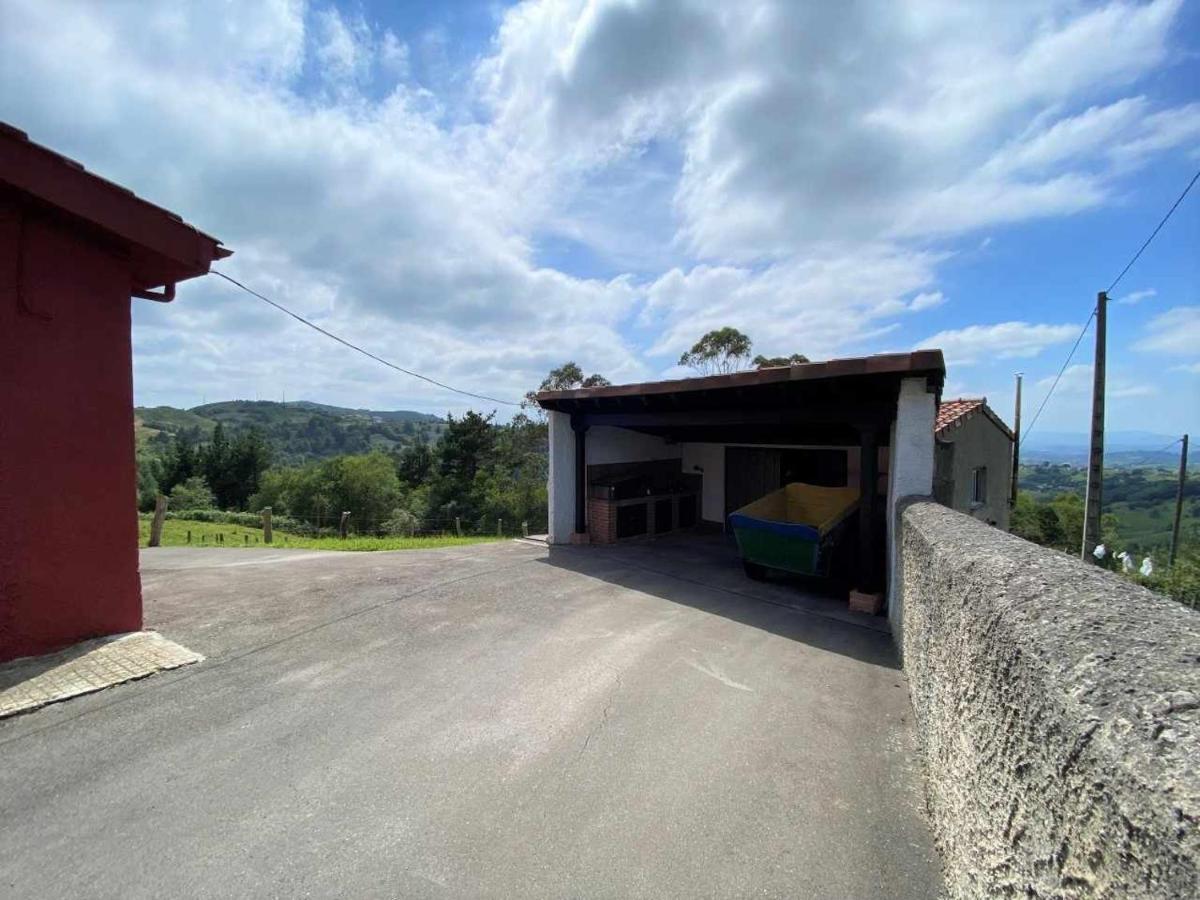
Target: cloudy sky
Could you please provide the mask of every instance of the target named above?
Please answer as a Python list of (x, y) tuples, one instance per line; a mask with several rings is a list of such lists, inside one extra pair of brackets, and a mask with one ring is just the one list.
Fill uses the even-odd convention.
[[(1009, 419), (1014, 371), (1025, 371), (1027, 417), (1063, 361), (1094, 303), (1200, 166), (1200, 3), (1154, 2), (852, 3), (537, 0), (521, 4), (390, 2), (201, 2), (4, 0), (0, 7), (0, 119), (183, 216), (236, 251), (223, 270), (338, 333), (402, 365), (478, 392), (516, 399), (566, 358), (617, 382), (680, 375), (673, 362), (707, 328), (733, 324), (753, 337), (756, 352), (823, 358), (938, 346), (948, 355), (948, 394), (985, 395)], [(357, 406), (462, 411), (469, 401), (401, 376), (353, 354), (213, 277), (186, 283), (172, 306), (134, 301), (135, 385), (139, 403), (187, 406), (227, 398), (306, 399)], [(1195, 192), (1115, 292), (1110, 314), (1110, 427), (1169, 433), (1200, 430), (1200, 190)], [(1089, 335), (1038, 429), (1083, 430), (1087, 416)]]

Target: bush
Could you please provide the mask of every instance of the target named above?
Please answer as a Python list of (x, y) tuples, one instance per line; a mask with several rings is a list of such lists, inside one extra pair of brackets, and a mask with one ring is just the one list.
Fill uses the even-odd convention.
[(208, 484), (202, 476), (196, 475), (189, 478), (173, 487), (169, 495), (170, 506), (185, 509), (212, 509), (216, 504), (214, 495)]
[(414, 535), (420, 523), (413, 513), (406, 509), (396, 508), (392, 512), (390, 517), (382, 523), (382, 529), (387, 535), (408, 537)]

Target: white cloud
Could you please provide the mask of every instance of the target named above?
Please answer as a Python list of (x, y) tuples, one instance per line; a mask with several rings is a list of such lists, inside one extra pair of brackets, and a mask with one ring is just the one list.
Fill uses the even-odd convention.
[[(942, 3), (804, 4), (773, 0), (718, 4), (687, 0), (548, 0), (518, 4), (498, 15), (498, 33), (469, 70), (448, 73), (454, 37), (434, 26), (410, 45), (357, 12), (294, 0), (226, 5), (218, 16), (201, 0), (165, 5), (10, 0), (0, 32), (0, 117), (224, 239), (237, 253), (224, 267), (323, 324), (441, 380), (515, 397), (567, 356), (616, 380), (646, 378), (713, 325), (741, 326), (767, 354), (870, 352), (909, 315), (945, 304), (936, 276), (950, 242), (977, 228), (1081, 212), (1111, 201), (1125, 173), (1195, 138), (1196, 105), (1167, 106), (1138, 85), (1168, 59), (1179, 0), (1081, 7), (1071, 0), (980, 9)], [(185, 285), (172, 308), (134, 304), (138, 395), (177, 392), (181, 357), (209, 399), (287, 380), (287, 392), (387, 406), (451, 404), (453, 398), (375, 368), (211, 280)], [(1059, 326), (1013, 322), (938, 333), (952, 359), (1031, 355), (1068, 338)], [(580, 277), (555, 268), (555, 239), (598, 257), (604, 277)], [(434, 93), (427, 75), (434, 70), (460, 93)]]
[(1134, 344), (1136, 350), (1177, 355), (1200, 355), (1200, 306), (1185, 306), (1173, 308), (1158, 315), (1151, 319), (1144, 328), (1145, 336)]
[(909, 307), (895, 299), (930, 283), (938, 257), (932, 254), (897, 254), (883, 247), (853, 255), (834, 255), (782, 263), (758, 271), (734, 266), (697, 266), (686, 271), (676, 268), (649, 284), (642, 324), (658, 335), (649, 353), (676, 356), (708, 329), (728, 325), (741, 329), (755, 341), (755, 351), (769, 355), (787, 355), (797, 352), (818, 360), (842, 353), (865, 352), (866, 343), (894, 329), (885, 319)]
[[(221, 268), (347, 337), (442, 381), (488, 387), (483, 393), (517, 398), (565, 355), (612, 378), (637, 379), (648, 371), (617, 331), (638, 296), (627, 279), (581, 279), (536, 264), (522, 229), (522, 206), (499, 175), (504, 158), (474, 129), (440, 130), (404, 87), (373, 103), (344, 83), (364, 80), (377, 62), (375, 37), (361, 20), (349, 22), (331, 11), (317, 14), (310, 43), (270, 43), (255, 33), (219, 47), (223, 65), (204, 62), (214, 50), (206, 4), (178, 9), (172, 66), (164, 67), (160, 49), (131, 40), (127, 20), (141, 14), (101, 16), (91, 3), (70, 7), (77, 17), (33, 3), (9, 8), (0, 52), (25, 72), (22, 90), (2, 89), (2, 117), (26, 127), (32, 138), (85, 161), (89, 167), (180, 213), (236, 251)], [(178, 303), (161, 309), (134, 303), (138, 396), (177, 392), (180, 357), (188, 359), (200, 391), (211, 397), (246, 392), (245, 384), (286, 380), (328, 385), (322, 396), (356, 384), (360, 403), (438, 405), (452, 402), (442, 391), (391, 375), (258, 306), (213, 278), (183, 285)], [(329, 97), (303, 99), (282, 79), (263, 81), (264, 55), (288, 51), (296, 57), (274, 71), (299, 73), (309, 57), (348, 89)], [(227, 8), (223, 27), (239, 34), (259, 20), (256, 3)], [(303, 31), (303, 8), (277, 6), (280, 32)]]
[[(1065, 370), (1055, 389), (1055, 396), (1060, 397), (1090, 398), (1093, 387), (1093, 366), (1089, 364), (1073, 364)], [(1142, 398), (1156, 395), (1159, 391), (1155, 386), (1141, 381), (1117, 374), (1109, 373), (1105, 389), (1106, 399), (1111, 400), (1120, 400)], [(1039, 380), (1035, 386), (1039, 396), (1048, 391), (1054, 386), (1055, 376), (1048, 376)]]
[[(1106, 137), (1132, 141), (1153, 132), (1156, 151), (1186, 142), (1191, 131), (1154, 122), (1185, 118), (1187, 107), (1158, 109), (1142, 95), (1115, 98), (1103, 105), (1090, 100), (1105, 91), (1117, 92), (1164, 61), (1180, 0), (1136, 4), (1116, 2), (1083, 11), (1071, 2), (1008, 6), (987, 11), (933, 3), (853, 4), (626, 2), (522, 4), (509, 13), (481, 73), (500, 131), (520, 132), (520, 145), (534, 155), (594, 167), (656, 139), (681, 140), (685, 163), (675, 199), (683, 245), (703, 258), (741, 261), (780, 258), (833, 241), (953, 235), (992, 224), (1080, 212), (1105, 202), (1111, 194), (1109, 174), (1100, 164)], [(1022, 135), (997, 150), (1004, 134)]]
[(1005, 359), (1034, 357), (1050, 346), (1070, 341), (1078, 335), (1079, 325), (1035, 324), (1013, 321), (988, 325), (974, 325), (958, 329), (941, 331), (920, 342), (915, 349), (936, 348), (943, 350), (948, 364), (967, 365), (991, 358)]
[(380, 64), (393, 73), (402, 78), (406, 77), (409, 73), (410, 59), (410, 53), (408, 45), (396, 37), (390, 30), (385, 32), (380, 51)]
[(923, 292), (914, 297), (908, 305), (908, 310), (914, 312), (924, 311), (935, 308), (944, 304), (947, 300), (939, 290), (932, 292)]
[(1172, 370), (1182, 372), (1188, 374), (1200, 375), (1200, 362), (1177, 365), (1172, 367)]
[(1115, 302), (1120, 305), (1135, 305), (1143, 301), (1157, 296), (1157, 291), (1154, 289), (1144, 289), (1132, 292), (1117, 299)]

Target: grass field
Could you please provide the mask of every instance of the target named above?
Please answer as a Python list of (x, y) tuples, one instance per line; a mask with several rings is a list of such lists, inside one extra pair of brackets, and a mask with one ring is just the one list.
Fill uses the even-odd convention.
[[(449, 547), (501, 540), (495, 536), (364, 537), (351, 537), (344, 540), (334, 537), (305, 537), (274, 530), (272, 547), (349, 551), (377, 551)], [(161, 545), (228, 548), (263, 547), (261, 529), (235, 525), (184, 520), (167, 519), (164, 524)], [(148, 516), (139, 516), (139, 547), (148, 547), (150, 521)]]

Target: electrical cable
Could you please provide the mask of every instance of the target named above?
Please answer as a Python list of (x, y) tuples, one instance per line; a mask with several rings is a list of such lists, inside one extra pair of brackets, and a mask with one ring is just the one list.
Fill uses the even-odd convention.
[[(1185, 198), (1200, 177), (1200, 170), (1198, 170), (1158, 224), (1108, 288), (1106, 294), (1112, 292), (1155, 238)], [(1091, 314), (1054, 381), (1025, 432), (1021, 437), (1019, 446), (1024, 443), (1058, 385), (1081, 341), (1097, 312), (1094, 306)]]
[(362, 354), (367, 357), (390, 368), (443, 389), (460, 395), (513, 407), (521, 407), (520, 403), (501, 399), (460, 389), (397, 365), (364, 349), (332, 333), (222, 272), (211, 268), (210, 273), (216, 275), (262, 301), (290, 316), (305, 325), (343, 345)]
[(1198, 170), (1181, 194), (1139, 249), (1106, 291), (1106, 293), (1111, 292), (1123, 278), (1164, 226), (1200, 177), (1200, 170)]
[(1024, 430), (1017, 447), (1023, 446), (1058, 385), (1096, 314), (1095, 306), (1090, 315), (1045, 397), (1043, 399), (1028, 428)]

